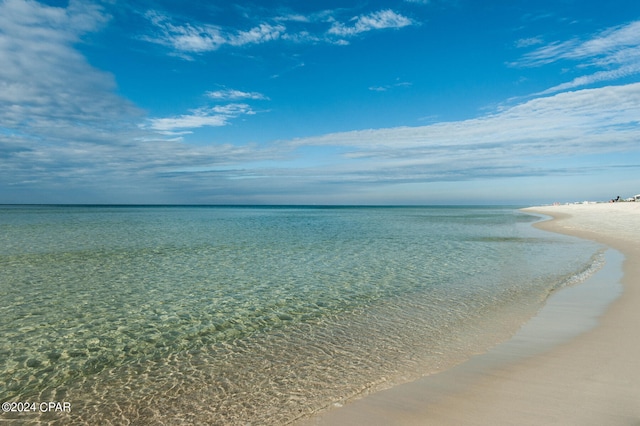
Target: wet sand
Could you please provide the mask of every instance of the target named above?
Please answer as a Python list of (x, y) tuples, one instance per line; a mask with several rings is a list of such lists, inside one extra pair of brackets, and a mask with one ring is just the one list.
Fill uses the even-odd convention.
[[(640, 425), (640, 237), (640, 203), (603, 203), (538, 207), (524, 210), (552, 216), (554, 220), (536, 224), (542, 229), (597, 241), (615, 249), (607, 251), (607, 266), (583, 284), (560, 291), (550, 299), (544, 309), (511, 340), (452, 369), (377, 393), (303, 421), (303, 425), (543, 425)], [(622, 264), (623, 276), (615, 263)]]

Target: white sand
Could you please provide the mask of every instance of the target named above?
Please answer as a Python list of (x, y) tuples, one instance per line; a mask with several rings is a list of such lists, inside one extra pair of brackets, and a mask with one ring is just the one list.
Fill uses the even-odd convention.
[[(597, 426), (640, 425), (640, 203), (605, 203), (595, 204), (539, 207), (528, 210), (553, 216), (556, 220), (540, 223), (540, 228), (598, 241), (616, 249), (625, 255), (622, 296), (610, 304), (593, 329), (535, 355), (516, 358), (503, 357), (518, 342), (510, 341), (453, 369), (372, 395), (302, 422), (311, 425), (566, 425)], [(546, 326), (550, 336), (553, 322), (538, 321), (543, 331)], [(605, 276), (605, 280), (618, 281), (619, 277)], [(531, 336), (525, 335), (531, 346)]]

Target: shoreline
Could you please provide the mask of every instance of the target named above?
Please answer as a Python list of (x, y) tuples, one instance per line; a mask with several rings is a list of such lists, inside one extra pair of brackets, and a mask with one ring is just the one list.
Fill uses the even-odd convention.
[[(571, 336), (566, 335), (546, 349), (510, 358), (504, 355), (518, 346), (518, 340), (530, 348), (540, 342), (540, 336), (518, 334), (495, 348), (449, 370), (367, 396), (338, 409), (328, 410), (298, 424), (305, 425), (449, 425), (519, 424), (524, 425), (627, 425), (640, 423), (640, 363), (636, 362), (640, 349), (640, 338), (636, 328), (640, 317), (640, 234), (631, 230), (640, 229), (640, 203), (614, 203), (607, 204), (569, 205), (528, 208), (523, 211), (551, 216), (553, 220), (538, 222), (533, 225), (544, 230), (596, 241), (610, 247), (622, 265), (622, 278), (610, 270), (600, 277), (606, 286), (621, 282), (622, 296), (608, 302), (604, 312), (590, 312), (594, 327)], [(549, 300), (543, 310), (522, 328), (527, 329), (533, 323), (542, 323), (543, 339), (550, 338), (555, 328), (552, 315), (540, 315), (552, 305)], [(593, 277), (575, 287), (583, 289)]]

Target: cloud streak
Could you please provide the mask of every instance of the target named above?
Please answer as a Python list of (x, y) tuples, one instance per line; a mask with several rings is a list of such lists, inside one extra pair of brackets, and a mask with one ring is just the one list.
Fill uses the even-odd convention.
[(198, 128), (207, 126), (212, 127), (226, 126), (232, 118), (236, 118), (241, 115), (252, 115), (256, 113), (246, 104), (229, 104), (223, 106), (205, 107), (192, 110), (189, 114), (182, 115), (175, 117), (149, 119), (149, 129), (169, 134), (177, 130), (185, 130)]
[(381, 92), (385, 92), (391, 90), (395, 88), (404, 87), (411, 87), (413, 83), (403, 81), (399, 81), (395, 83), (379, 86), (370, 86), (369, 89), (370, 91)]
[(347, 24), (338, 22), (334, 22), (328, 32), (330, 34), (342, 37), (348, 37), (369, 31), (393, 28), (393, 29), (402, 28), (414, 24), (412, 20), (389, 9), (354, 17)]
[(491, 115), (471, 120), (433, 124), (428, 126), (365, 130), (324, 135), (319, 137), (299, 139), (289, 142), (294, 147), (315, 146), (340, 147), (341, 156), (352, 161), (359, 176), (367, 175), (372, 181), (382, 177), (386, 180), (418, 181), (431, 180), (463, 180), (481, 176), (500, 176), (513, 173), (520, 175), (536, 175), (545, 170), (545, 163), (551, 159), (570, 158), (579, 155), (593, 155), (616, 152), (637, 152), (638, 128), (640, 113), (640, 83), (571, 92), (535, 99)]
[(146, 123), (140, 126), (141, 128), (159, 132), (160, 134), (174, 136), (181, 136), (185, 134), (191, 133), (191, 130), (205, 127), (219, 127), (229, 125), (230, 121), (241, 116), (252, 115), (256, 114), (254, 110), (246, 103), (238, 103), (232, 101), (251, 100), (268, 100), (268, 97), (258, 92), (248, 92), (232, 89), (222, 89), (224, 90), (210, 91), (206, 92), (205, 96), (215, 102), (233, 102), (223, 105), (219, 105), (203, 107), (193, 109), (187, 114), (171, 117), (153, 118), (149, 118)]
[(148, 11), (145, 16), (154, 26), (157, 30), (156, 35), (143, 37), (145, 40), (170, 47), (176, 51), (188, 54), (214, 51), (225, 45), (240, 47), (251, 44), (261, 44), (279, 39), (284, 33), (286, 29), (282, 24), (273, 25), (264, 23), (245, 31), (226, 31), (221, 27), (209, 24), (195, 24), (187, 23), (179, 25), (172, 22), (171, 18), (156, 11)]
[[(554, 42), (538, 48), (524, 55), (519, 61), (512, 63), (513, 66), (526, 67), (537, 67), (560, 61), (570, 61), (579, 62), (580, 69), (600, 69), (592, 73), (577, 77), (570, 81), (550, 88), (539, 94), (548, 94), (571, 89), (605, 81), (631, 76), (640, 73), (640, 21), (635, 21), (625, 25), (609, 28), (596, 34), (589, 39), (585, 40), (574, 39), (562, 42)], [(526, 46), (526, 42), (521, 46)]]
[[(293, 13), (264, 20), (248, 30), (241, 30), (205, 23), (197, 23), (193, 22), (178, 24), (169, 16), (154, 10), (147, 11), (145, 16), (154, 28), (153, 33), (143, 36), (143, 40), (172, 48), (176, 55), (192, 60), (190, 55), (216, 51), (224, 46), (239, 47), (262, 44), (282, 40), (295, 43), (322, 43), (349, 44), (345, 39), (376, 30), (397, 29), (416, 24), (413, 20), (390, 9), (386, 9), (356, 16), (345, 22), (339, 21), (334, 12), (326, 11), (305, 16), (300, 14)], [(288, 24), (294, 24), (295, 29), (287, 28)], [(318, 23), (325, 25), (319, 27)]]
[(206, 92), (206, 96), (217, 101), (222, 100), (226, 101), (229, 100), (243, 100), (247, 99), (252, 100), (268, 100), (268, 97), (260, 93), (256, 92), (244, 92), (239, 90), (231, 89), (224, 89), (221, 90)]

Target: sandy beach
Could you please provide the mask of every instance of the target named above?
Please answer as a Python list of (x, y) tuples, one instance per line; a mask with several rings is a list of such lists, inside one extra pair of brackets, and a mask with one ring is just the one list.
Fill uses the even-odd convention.
[[(598, 286), (620, 286), (620, 292), (609, 289), (604, 292), (611, 300), (601, 300), (602, 312), (592, 311), (593, 324), (581, 333), (548, 346), (543, 344), (564, 321), (563, 316), (573, 297), (570, 292), (545, 306), (542, 313), (522, 328), (533, 327), (536, 331), (519, 333), (511, 340), (452, 369), (357, 400), (340, 408), (332, 409), (302, 423), (306, 425), (620, 425), (640, 425), (640, 332), (640, 218), (640, 203), (602, 203), (537, 207), (524, 210), (552, 216), (554, 220), (537, 223), (541, 229), (597, 241), (614, 249), (611, 260), (618, 256), (622, 264), (623, 276), (617, 271), (597, 273), (601, 277), (588, 280), (592, 290), (585, 283), (575, 287), (577, 291), (593, 291), (590, 299), (598, 299)], [(518, 353), (520, 343), (540, 350)]]

